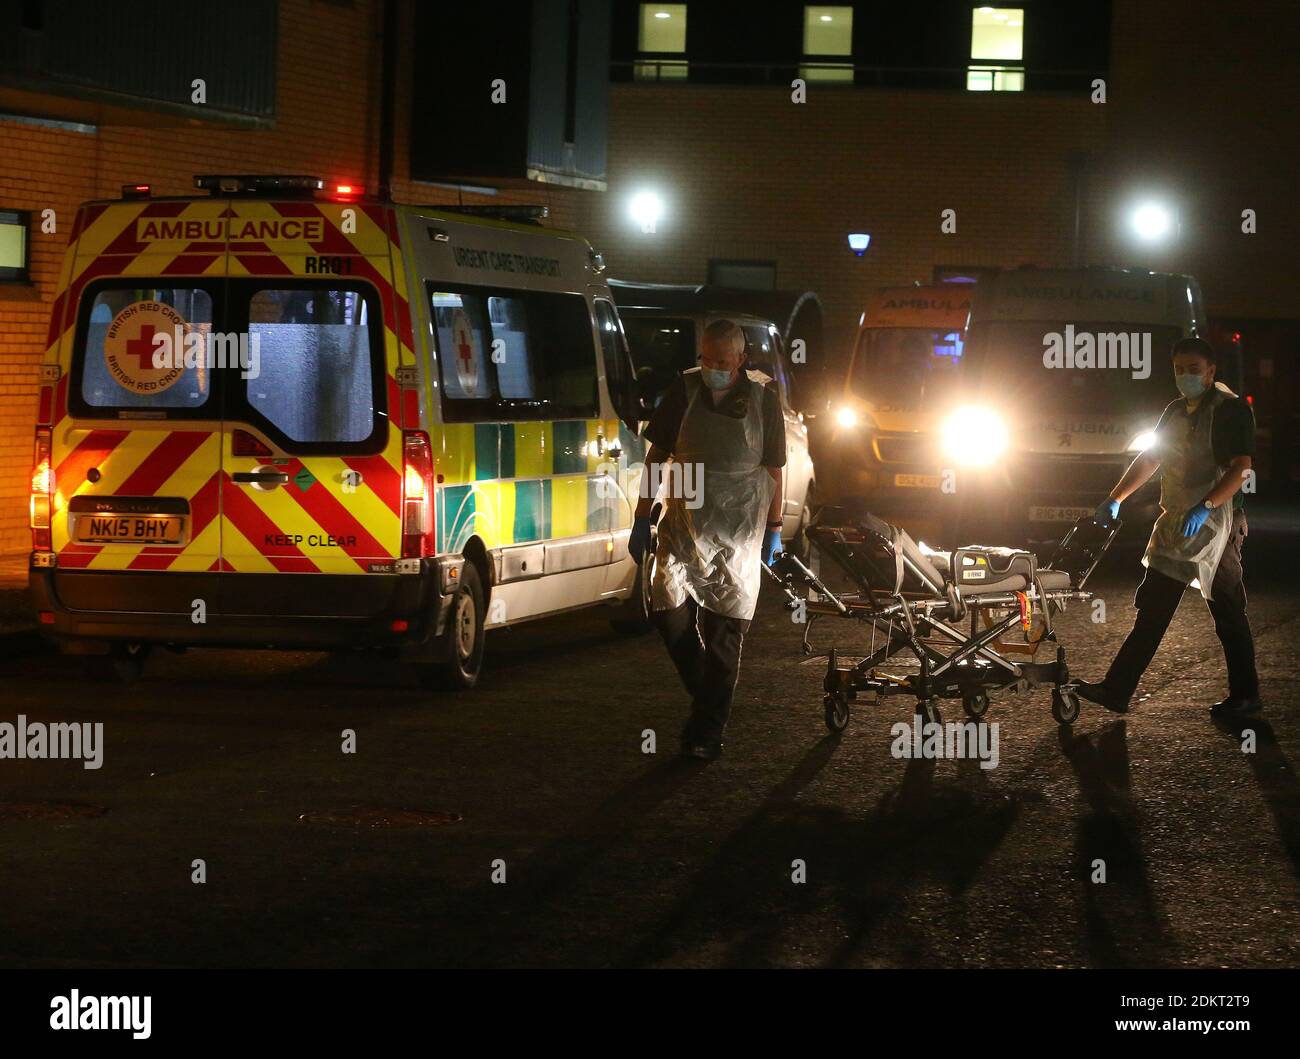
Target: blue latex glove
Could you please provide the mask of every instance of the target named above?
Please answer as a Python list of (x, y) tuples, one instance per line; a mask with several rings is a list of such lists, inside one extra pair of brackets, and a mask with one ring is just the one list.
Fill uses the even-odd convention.
[(651, 540), (651, 522), (649, 516), (641, 516), (634, 519), (628, 542), (628, 550), (633, 559), (639, 564), (643, 561), (645, 554), (649, 551)]
[(771, 566), (775, 558), (776, 553), (782, 552), (783, 548), (780, 529), (767, 529), (762, 546), (762, 557), (765, 565)]
[(1093, 517), (1095, 522), (1103, 528), (1109, 528), (1110, 524), (1119, 516), (1120, 502), (1113, 499), (1106, 499), (1096, 510)]
[(1185, 538), (1194, 537), (1204, 525), (1212, 511), (1202, 503), (1188, 510), (1182, 524), (1182, 533)]

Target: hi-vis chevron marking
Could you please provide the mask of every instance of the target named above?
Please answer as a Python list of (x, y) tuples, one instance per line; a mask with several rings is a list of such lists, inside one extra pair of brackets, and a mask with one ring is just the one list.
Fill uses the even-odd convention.
[[(393, 235), (386, 207), (297, 201), (277, 202), (216, 200), (148, 201), (88, 205), (78, 212), (50, 324), (45, 362), (61, 365), (60, 379), (41, 388), (41, 421), (51, 427), (56, 487), (53, 545), (61, 567), (90, 569), (275, 571), (356, 573), (400, 553), (401, 429), (388, 429), (384, 451), (367, 457), (308, 457), (283, 461), (292, 482), (264, 492), (232, 480), (233, 473), (252, 469), (263, 460), (232, 455), (231, 430), (244, 425), (202, 420), (72, 419), (68, 414), (68, 387), (79, 385), (70, 372), (78, 309), (89, 282), (112, 277), (148, 278), (141, 290), (185, 285), (185, 278), (256, 277), (319, 277), (307, 265), (323, 256), (347, 260), (347, 278), (376, 288), (383, 322), (384, 392), (374, 395), (391, 427), (401, 428), (405, 412), (418, 418), (418, 405), (406, 410), (395, 378), (398, 367), (414, 364), (405, 294), (393, 289)], [(74, 495), (182, 498), (191, 511), (188, 540), (181, 546), (78, 543), (70, 538), (67, 504)], [(343, 235), (342, 210), (354, 210), (356, 233)], [(291, 479), (311, 483), (304, 490)]]

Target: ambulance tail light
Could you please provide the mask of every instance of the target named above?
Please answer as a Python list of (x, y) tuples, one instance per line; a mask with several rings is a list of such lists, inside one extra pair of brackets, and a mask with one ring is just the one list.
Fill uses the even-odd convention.
[(51, 549), (51, 521), (52, 499), (55, 488), (54, 472), (51, 461), (51, 445), (52, 433), (49, 428), (38, 428), (36, 432), (30, 502), (30, 525), (32, 532), (32, 546), (34, 550), (47, 550)]
[(436, 551), (434, 508), (434, 470), (431, 444), (428, 433), (422, 431), (404, 432), (404, 454), (402, 512), (402, 558), (419, 558), (433, 555)]

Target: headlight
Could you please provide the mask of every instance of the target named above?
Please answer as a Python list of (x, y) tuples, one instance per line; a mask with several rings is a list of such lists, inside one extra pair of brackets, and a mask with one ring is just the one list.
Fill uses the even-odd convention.
[(992, 410), (983, 408), (964, 408), (951, 415), (943, 427), (943, 449), (947, 458), (963, 465), (978, 466), (990, 463), (1001, 455), (1007, 448), (1008, 438), (1006, 427), (1000, 416)]
[(1144, 451), (1152, 447), (1155, 443), (1156, 439), (1156, 435), (1154, 431), (1147, 431), (1135, 437), (1128, 447), (1128, 451), (1133, 452), (1139, 452)]
[(836, 421), (837, 425), (843, 428), (852, 428), (857, 426), (859, 422), (859, 417), (857, 413), (853, 408), (845, 406), (840, 408), (836, 414)]

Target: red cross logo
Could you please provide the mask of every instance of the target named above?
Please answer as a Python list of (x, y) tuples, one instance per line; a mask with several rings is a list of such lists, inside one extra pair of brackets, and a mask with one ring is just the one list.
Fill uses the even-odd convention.
[(472, 367), (472, 347), (468, 341), (468, 332), (462, 332), (458, 346), (458, 352), (465, 373), (469, 374)]
[(155, 350), (153, 339), (155, 328), (151, 323), (142, 327), (138, 338), (127, 341), (126, 346), (127, 355), (135, 355), (139, 357), (141, 370), (154, 370), (154, 364), (153, 358)]

